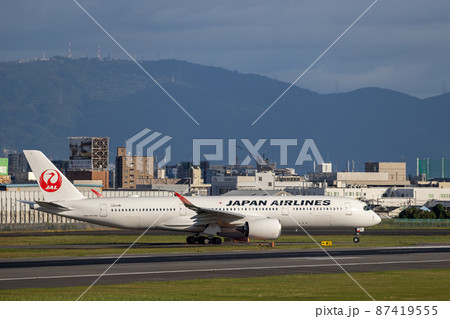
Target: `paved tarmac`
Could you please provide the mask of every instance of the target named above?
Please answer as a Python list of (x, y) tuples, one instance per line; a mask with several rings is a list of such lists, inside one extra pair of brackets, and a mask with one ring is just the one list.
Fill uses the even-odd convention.
[[(335, 248), (327, 249), (329, 256), (322, 250), (290, 250), (242, 251), (207, 253), (159, 254), (123, 256), (96, 284), (108, 284), (129, 283), (139, 281), (164, 281), (210, 278), (268, 276), (277, 275), (306, 274), (343, 273), (342, 267), (349, 272), (364, 272), (393, 270), (450, 268), (450, 245), (435, 246), (364, 248)], [(89, 286), (116, 261), (116, 257), (104, 256), (100, 257), (34, 258), (0, 261), (0, 289), (10, 289), (38, 287), (58, 287)]]

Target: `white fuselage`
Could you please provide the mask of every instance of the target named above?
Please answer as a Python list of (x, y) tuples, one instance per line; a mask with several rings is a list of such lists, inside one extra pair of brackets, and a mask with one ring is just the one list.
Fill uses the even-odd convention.
[[(283, 230), (316, 227), (366, 227), (378, 224), (381, 219), (364, 203), (357, 200), (346, 198), (318, 196), (253, 196), (249, 197), (243, 196), (212, 196), (208, 197), (190, 197), (189, 200), (198, 207), (208, 208), (221, 211), (239, 213), (247, 217), (233, 222), (230, 226), (240, 227), (247, 221), (260, 218), (278, 219)], [(201, 233), (207, 226), (205, 222), (196, 221), (195, 217), (197, 213), (185, 207), (177, 197), (129, 197), (125, 198), (104, 198), (86, 199), (71, 201), (61, 201), (56, 203), (71, 209), (57, 214), (96, 224), (119, 228), (134, 229), (157, 229), (183, 231)], [(41, 210), (49, 211), (43, 208)]]

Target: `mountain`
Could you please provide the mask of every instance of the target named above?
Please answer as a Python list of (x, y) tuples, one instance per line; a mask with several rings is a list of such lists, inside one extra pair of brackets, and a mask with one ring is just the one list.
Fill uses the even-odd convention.
[[(71, 59), (56, 57), (46, 61), (28, 61), (0, 63), (0, 150), (40, 149), (55, 159), (69, 158), (68, 136), (109, 136), (111, 161), (116, 154), (115, 147), (125, 146), (125, 140), (146, 128), (172, 137), (172, 163), (192, 160), (192, 138), (225, 139), (224, 158), (227, 159), (228, 139), (237, 139), (237, 155), (241, 162), (247, 154), (241, 138), (248, 138), (253, 145), (260, 139), (268, 139), (259, 150), (274, 161), (280, 162), (280, 146), (270, 145), (270, 139), (298, 139), (298, 146), (288, 146), (288, 166), (293, 167), (305, 139), (313, 138), (325, 161), (330, 160), (338, 171), (345, 169), (349, 160), (356, 161), (357, 169), (363, 170), (365, 161), (407, 161), (409, 174), (415, 172), (415, 159), (419, 157), (450, 158), (450, 143), (446, 120), (450, 115), (450, 94), (421, 99), (390, 90), (378, 88), (364, 88), (345, 93), (321, 94), (295, 86), (252, 126), (252, 124), (260, 115), (290, 84), (254, 74), (243, 74), (216, 67), (205, 66), (177, 60), (146, 61), (141, 63), (200, 125), (198, 125), (131, 61), (101, 61), (94, 59)], [(311, 163), (295, 169), (302, 173), (311, 169)], [(205, 148), (205, 153), (214, 153), (214, 148)]]

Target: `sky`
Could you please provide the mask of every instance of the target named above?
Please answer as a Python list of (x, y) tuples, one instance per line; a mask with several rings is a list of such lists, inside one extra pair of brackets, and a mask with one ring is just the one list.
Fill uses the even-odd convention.
[[(300, 1), (194, 0), (190, 1), (172, 0), (143, 0), (127, 1), (105, 0), (76, 0), (131, 54), (138, 59), (151, 60), (171, 58), (248, 73), (262, 74), (276, 79), (292, 83), (376, 0), (318, 0)], [(450, 2), (445, 0), (378, 0), (365, 15), (338, 40), (297, 83), (298, 86), (322, 93), (346, 92), (363, 87), (380, 87), (395, 90), (421, 98), (438, 95), (450, 91)], [(87, 15), (73, 0), (1, 0), (0, 5), (0, 62), (46, 56), (67, 56), (69, 40), (73, 58), (96, 57), (99, 45), (102, 57), (130, 59)]]

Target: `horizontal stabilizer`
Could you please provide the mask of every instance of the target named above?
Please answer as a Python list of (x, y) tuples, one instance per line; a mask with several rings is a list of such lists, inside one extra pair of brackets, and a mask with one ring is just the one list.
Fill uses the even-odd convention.
[(16, 200), (19, 202), (29, 205), (31, 209), (35, 209), (39, 206), (38, 205), (36, 202), (32, 201), (20, 200)]
[(37, 204), (41, 207), (48, 209), (60, 211), (66, 211), (71, 210), (71, 208), (65, 207), (61, 205), (51, 202), (40, 201), (36, 201)]

